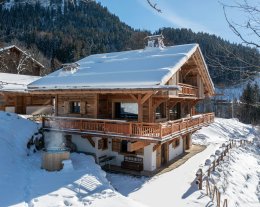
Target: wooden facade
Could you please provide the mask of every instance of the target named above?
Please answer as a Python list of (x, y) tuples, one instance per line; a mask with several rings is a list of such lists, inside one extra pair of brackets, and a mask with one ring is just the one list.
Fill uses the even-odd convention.
[[(52, 107), (53, 103), (53, 99), (51, 96), (45, 95), (32, 95), (28, 93), (20, 92), (6, 92), (8, 91), (2, 92), (0, 90), (0, 110), (5, 111), (13, 112), (19, 114), (25, 114), (29, 113), (30, 109), (28, 108), (33, 107), (42, 107), (47, 106)], [(40, 114), (41, 112), (37, 113)]]
[[(214, 113), (202, 114), (197, 114), (195, 108), (196, 104), (207, 96), (212, 96), (214, 93), (214, 88), (209, 75), (199, 48), (191, 56), (171, 77), (164, 80), (162, 87), (108, 88), (85, 88), (81, 89), (73, 88), (68, 89), (60, 88), (45, 89), (33, 88), (28, 92), (32, 95), (45, 95), (54, 99), (53, 104), (55, 111), (55, 116), (43, 117), (43, 127), (47, 133), (51, 132), (67, 134), (74, 136), (74, 140), (78, 145), (79, 151), (84, 151), (90, 153), (94, 153), (97, 158), (98, 162), (106, 162), (116, 156), (115, 164), (127, 169), (153, 171), (187, 150), (191, 145), (191, 135), (197, 130), (204, 126), (207, 126), (214, 121)], [(46, 137), (53, 138), (51, 133)]]

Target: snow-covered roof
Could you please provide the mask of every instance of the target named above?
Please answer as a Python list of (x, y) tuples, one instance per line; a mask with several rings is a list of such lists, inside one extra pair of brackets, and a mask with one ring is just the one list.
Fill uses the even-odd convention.
[(27, 85), (41, 78), (40, 76), (35, 76), (23, 75), (7, 73), (0, 73), (0, 93), (1, 91), (16, 92), (25, 92), (27, 88)]
[(111, 88), (115, 89), (126, 88), (151, 88), (161, 86), (163, 86), (169, 79), (191, 56), (199, 46), (198, 44), (187, 44), (185, 45), (181, 45), (162, 48), (148, 48), (137, 50), (110, 53), (91, 55), (78, 61), (72, 65), (71, 71), (66, 68), (62, 68), (28, 85), (28, 90), (44, 90), (67, 89), (91, 89), (96, 88), (100, 89)]

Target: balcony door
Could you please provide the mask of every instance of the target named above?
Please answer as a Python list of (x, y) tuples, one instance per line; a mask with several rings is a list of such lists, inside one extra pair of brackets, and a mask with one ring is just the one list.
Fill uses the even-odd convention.
[(169, 152), (168, 143), (165, 143), (163, 144), (157, 148), (156, 153), (156, 167), (159, 168), (163, 165), (167, 164), (169, 157)]
[(128, 120), (137, 120), (138, 118), (138, 107), (137, 103), (125, 102), (114, 102), (114, 117), (115, 119)]
[(177, 103), (174, 107), (171, 108), (173, 109), (170, 109), (170, 120), (176, 120), (181, 118), (181, 103)]

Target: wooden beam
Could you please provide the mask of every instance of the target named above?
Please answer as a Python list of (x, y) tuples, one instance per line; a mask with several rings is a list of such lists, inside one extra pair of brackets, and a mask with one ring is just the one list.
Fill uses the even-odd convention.
[(142, 97), (141, 104), (144, 104), (146, 101), (147, 100), (151, 97), (153, 93), (148, 93), (146, 94)]
[(149, 143), (145, 142), (138, 141), (134, 142), (130, 143), (132, 142), (128, 142), (127, 149), (127, 151), (131, 152), (136, 151), (145, 147), (149, 145)]
[(55, 95), (55, 116), (59, 115), (58, 114), (58, 95)]
[(138, 94), (138, 122), (143, 122), (143, 107), (141, 94)]
[(93, 139), (92, 140), (92, 136), (88, 135), (83, 135), (80, 137), (85, 138), (86, 138), (92, 146), (93, 147), (95, 148), (95, 143)]
[(152, 123), (154, 122), (154, 113), (153, 109), (152, 98), (150, 98), (149, 101), (148, 105), (149, 103), (148, 108), (149, 106), (149, 113), (148, 111), (149, 115), (148, 113), (149, 117), (149, 122)]
[(157, 150), (161, 145), (159, 142), (158, 144), (154, 145), (153, 148), (153, 152)]
[(133, 94), (129, 94), (131, 98), (135, 100), (135, 102), (138, 102), (138, 98)]

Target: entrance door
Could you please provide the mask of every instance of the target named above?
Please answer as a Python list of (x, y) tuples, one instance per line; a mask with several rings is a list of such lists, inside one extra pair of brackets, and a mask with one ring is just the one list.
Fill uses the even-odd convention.
[(167, 163), (168, 161), (168, 143), (164, 143), (163, 145), (162, 143), (161, 152), (161, 164), (163, 165)]
[(157, 148), (156, 153), (156, 168), (159, 168), (161, 165), (161, 145)]
[(186, 138), (186, 150), (189, 150), (190, 149), (190, 145), (191, 139), (190, 135), (187, 135)]

